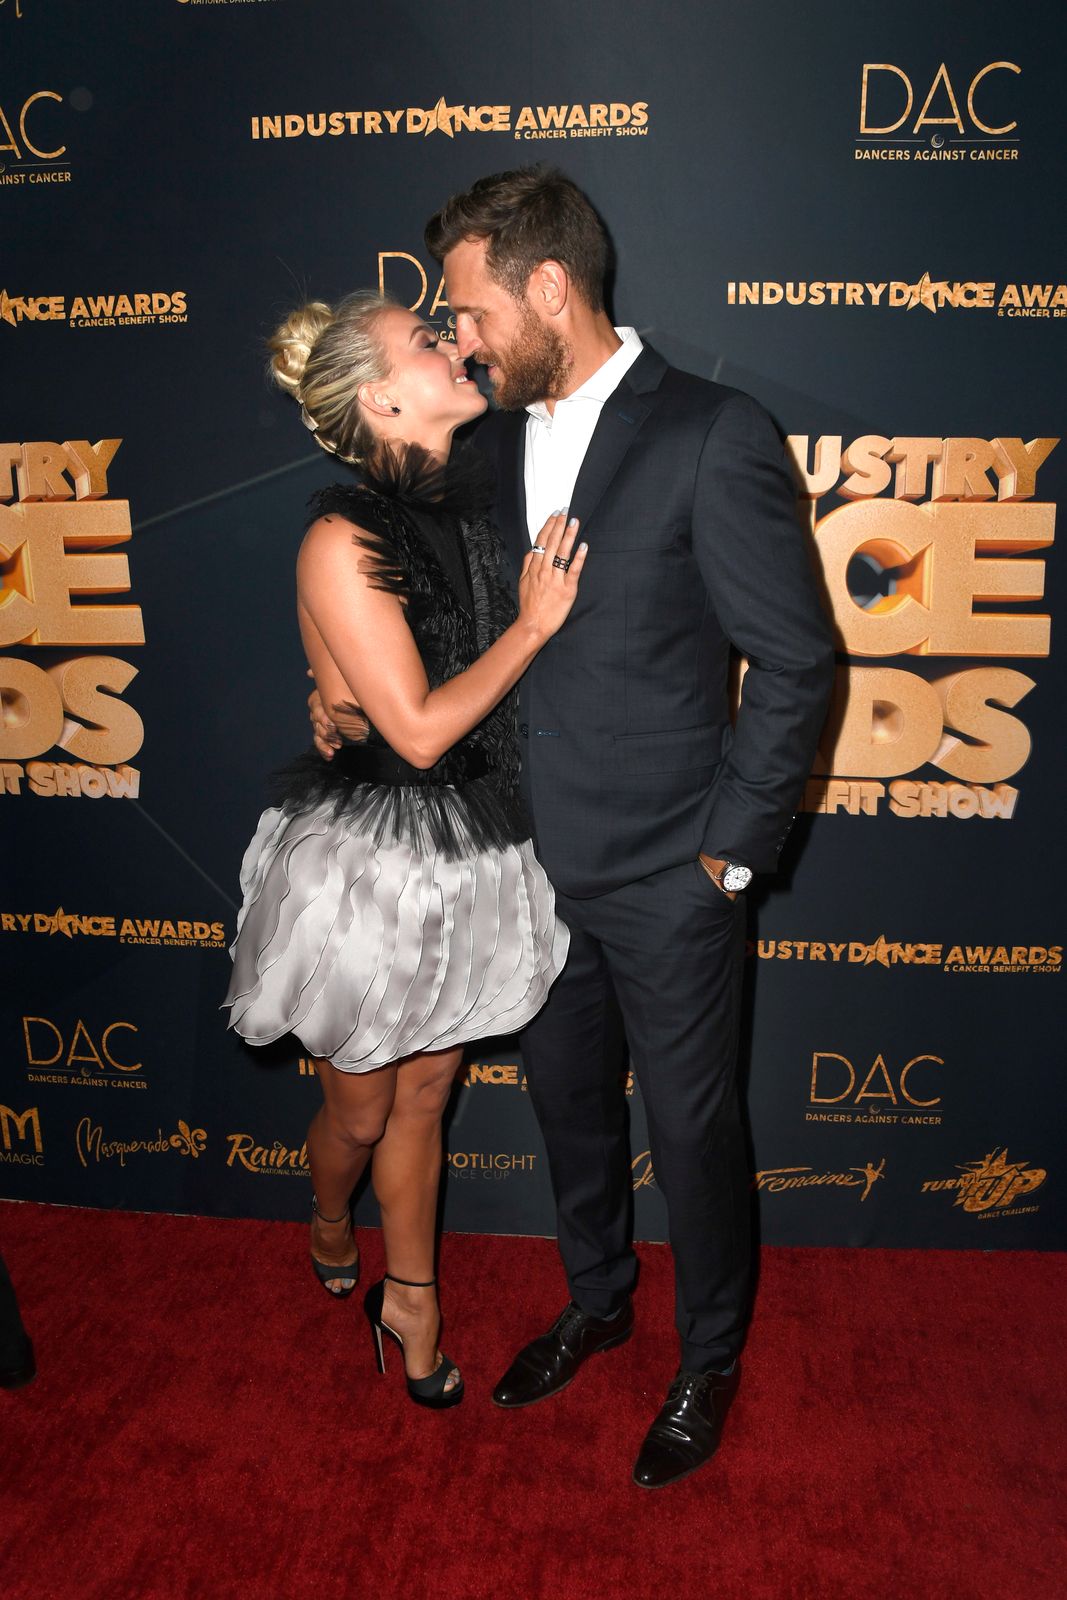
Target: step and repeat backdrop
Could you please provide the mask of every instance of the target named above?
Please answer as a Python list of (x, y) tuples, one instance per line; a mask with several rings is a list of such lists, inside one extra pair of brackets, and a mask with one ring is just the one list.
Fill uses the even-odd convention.
[[(0, 0), (0, 1187), (4, 1196), (94, 1206), (280, 1218), (304, 1216), (311, 1195), (303, 1136), (320, 1091), (296, 1041), (256, 1055), (222, 1028), (240, 858), (274, 769), (307, 744), (305, 668), (294, 623), (293, 568), (308, 495), (337, 474), (265, 379), (264, 337), (295, 302), (380, 284), (450, 337), (451, 313), (421, 230), (444, 197), (484, 173), (540, 160), (560, 165), (588, 190), (614, 237), (613, 311), (677, 365), (754, 393), (787, 439), (840, 650), (836, 699), (780, 876), (751, 897), (745, 1063), (755, 1202), (769, 1243), (997, 1248), (1064, 1247), (1063, 996), (1064, 562), (1056, 546), (1056, 504), (1065, 492), (1067, 297), (1059, 54), (1037, 8), (902, 1), (886, 16), (837, 0), (801, 9), (787, 0), (684, 0), (663, 10), (602, 0), (545, 0), (534, 12), (467, 0), (426, 8), (304, 0)], [(475, 1046), (449, 1116), (445, 1227), (550, 1235), (554, 1208), (516, 1040)], [(629, 1085), (638, 1235), (666, 1237), (639, 1097)]]

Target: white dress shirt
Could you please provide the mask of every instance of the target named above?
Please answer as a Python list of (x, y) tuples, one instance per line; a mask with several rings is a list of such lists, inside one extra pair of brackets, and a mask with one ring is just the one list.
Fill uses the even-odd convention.
[(574, 487), (602, 408), (644, 348), (634, 327), (615, 328), (622, 345), (575, 393), (557, 401), (551, 414), (542, 400), (527, 407), (524, 475), (529, 537), (533, 543), (550, 514), (569, 506)]

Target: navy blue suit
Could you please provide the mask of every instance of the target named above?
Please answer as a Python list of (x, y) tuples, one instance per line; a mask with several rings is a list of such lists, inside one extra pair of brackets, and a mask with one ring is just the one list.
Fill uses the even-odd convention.
[[(538, 850), (573, 936), (570, 957), (545, 1009), (522, 1036), (529, 1090), (544, 1134), (559, 1212), (560, 1246), (573, 1297), (588, 1312), (602, 1316), (621, 1303), (634, 1283), (630, 1167), (620, 1053), (624, 1028), (647, 1112), (656, 1182), (666, 1197), (677, 1275), (677, 1317), (684, 1367), (695, 1370), (729, 1364), (739, 1348), (748, 1311), (748, 1174), (735, 1082), (744, 915), (705, 875), (697, 855), (733, 856), (761, 872), (774, 870), (814, 754), (832, 679), (833, 649), (795, 509), (795, 490), (779, 436), (765, 411), (750, 397), (671, 368), (647, 345), (603, 408), (570, 501), (590, 550), (575, 606), (564, 627), (541, 651), (519, 685), (523, 781)], [(477, 430), (475, 442), (494, 464), (498, 486), (496, 516), (516, 576), (529, 545), (524, 488), (525, 414), (493, 413)], [(729, 723), (728, 668), (731, 643), (749, 659), (736, 731)]]

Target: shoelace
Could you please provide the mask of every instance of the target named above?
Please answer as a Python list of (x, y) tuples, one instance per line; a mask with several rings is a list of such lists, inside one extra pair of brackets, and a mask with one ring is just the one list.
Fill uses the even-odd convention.
[(574, 1325), (585, 1320), (585, 1313), (575, 1304), (571, 1302), (565, 1309), (558, 1319), (552, 1332), (562, 1335), (569, 1331)]

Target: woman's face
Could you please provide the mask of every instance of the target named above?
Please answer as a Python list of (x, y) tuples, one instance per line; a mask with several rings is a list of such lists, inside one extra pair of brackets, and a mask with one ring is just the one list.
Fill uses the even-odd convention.
[(417, 440), (421, 432), (432, 434), (459, 426), (482, 413), (488, 404), (473, 381), (467, 375), (466, 366), (454, 343), (441, 341), (433, 329), (411, 311), (391, 309), (383, 313), (379, 328), (390, 370), (388, 378), (371, 387), (399, 409), (398, 424), (404, 438)]

